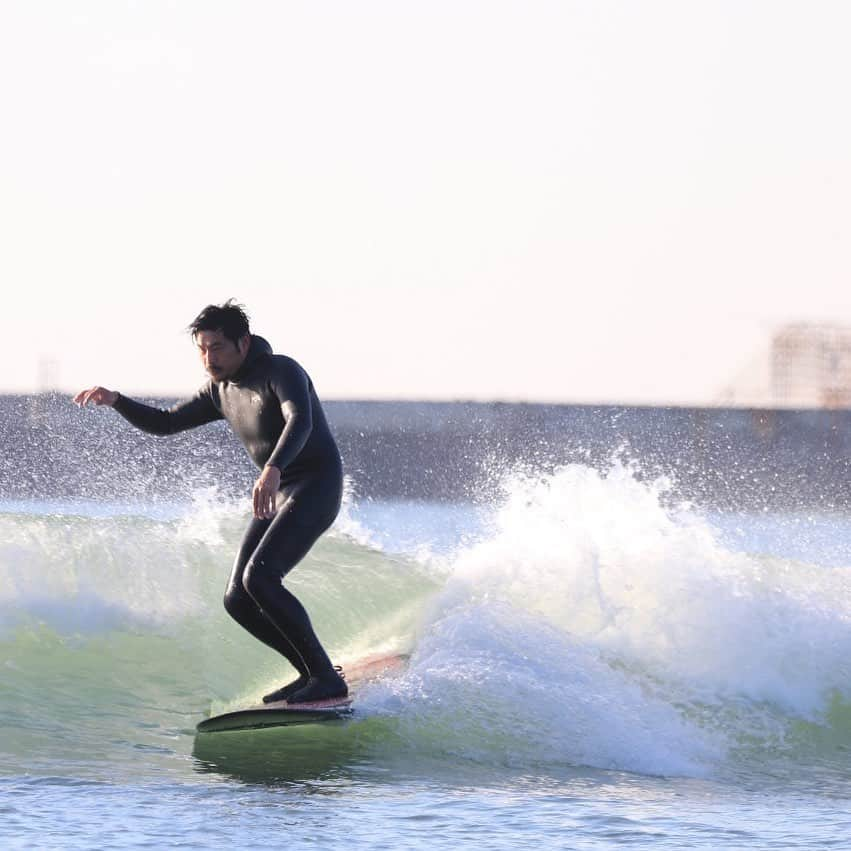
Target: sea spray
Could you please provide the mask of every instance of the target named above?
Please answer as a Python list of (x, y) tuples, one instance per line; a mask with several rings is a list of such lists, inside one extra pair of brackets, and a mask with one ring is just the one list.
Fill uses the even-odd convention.
[[(851, 585), (848, 572), (725, 549), (711, 525), (693, 507), (668, 505), (666, 481), (641, 482), (629, 465), (616, 461), (606, 472), (575, 464), (545, 476), (513, 476), (505, 482), (505, 497), (492, 516), (490, 535), (450, 558), (448, 579), (434, 603), (407, 678), (393, 686), (390, 705), (399, 705), (420, 723), (437, 712), (440, 742), (463, 742), (471, 753), (470, 718), (504, 719), (488, 725), (517, 744), (516, 759), (548, 758), (642, 771), (698, 773), (744, 745), (777, 749), (794, 721), (825, 723), (831, 702), (847, 700), (851, 673)], [(457, 705), (454, 723), (446, 721), (447, 706)], [(510, 730), (522, 730), (520, 748)]]
[(506, 500), (495, 516), (493, 536), (459, 556), (446, 593), (501, 599), (547, 618), (552, 623), (623, 661), (664, 676), (688, 682), (705, 697), (731, 695), (776, 702), (787, 710), (807, 713), (822, 707), (825, 693), (851, 682), (851, 575), (849, 571), (749, 555), (724, 548), (710, 524), (693, 509), (664, 506), (665, 482), (641, 483), (628, 466), (616, 462), (606, 474), (575, 465), (542, 479), (518, 478), (508, 483)]

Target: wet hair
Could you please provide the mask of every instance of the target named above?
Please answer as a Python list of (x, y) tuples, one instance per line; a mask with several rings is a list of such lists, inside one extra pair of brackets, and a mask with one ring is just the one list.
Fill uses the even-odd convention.
[(207, 305), (187, 328), (193, 338), (201, 331), (219, 331), (237, 346), (239, 342), (245, 335), (250, 333), (249, 326), (249, 318), (243, 305), (238, 304), (232, 298), (221, 305)]

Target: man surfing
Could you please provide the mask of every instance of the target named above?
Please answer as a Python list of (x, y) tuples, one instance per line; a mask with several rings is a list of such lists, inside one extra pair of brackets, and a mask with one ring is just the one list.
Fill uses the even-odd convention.
[(322, 646), (300, 601), (283, 586), (283, 578), (299, 563), (338, 515), (342, 496), (342, 465), (340, 455), (309, 376), (293, 358), (274, 354), (265, 339), (250, 333), (248, 317), (243, 308), (231, 300), (220, 306), (208, 305), (188, 327), (210, 379), (195, 396), (166, 410), (150, 407), (99, 385), (80, 392), (72, 400), (81, 407), (91, 404), (110, 406), (138, 429), (157, 435), (168, 435), (225, 418), (261, 471), (253, 487), (253, 518), (243, 537), (226, 590), (224, 604), (229, 614), (255, 637), (284, 656), (298, 672), (298, 678), (262, 698), (266, 702), (285, 700), (291, 704), (346, 697), (348, 688)]

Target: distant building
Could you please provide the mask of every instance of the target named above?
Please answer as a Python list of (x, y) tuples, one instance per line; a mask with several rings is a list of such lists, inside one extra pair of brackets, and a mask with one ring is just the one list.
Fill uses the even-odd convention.
[(717, 404), (731, 407), (843, 409), (851, 408), (851, 326), (834, 323), (796, 322), (780, 328), (742, 365), (716, 400)]
[(851, 327), (836, 324), (800, 322), (788, 325), (776, 332), (772, 339), (771, 362), (771, 393), (773, 405), (780, 407), (823, 408), (851, 408)]

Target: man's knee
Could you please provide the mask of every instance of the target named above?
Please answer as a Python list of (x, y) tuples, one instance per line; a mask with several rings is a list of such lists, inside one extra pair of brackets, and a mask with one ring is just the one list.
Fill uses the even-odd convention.
[(271, 587), (269, 573), (265, 568), (264, 562), (260, 560), (251, 559), (247, 564), (242, 576), (242, 585), (244, 593), (246, 593), (258, 604), (262, 606), (262, 600), (269, 594)]
[(242, 583), (230, 582), (226, 588), (223, 601), (224, 607), (230, 616), (239, 621), (241, 613), (245, 610), (248, 599)]

